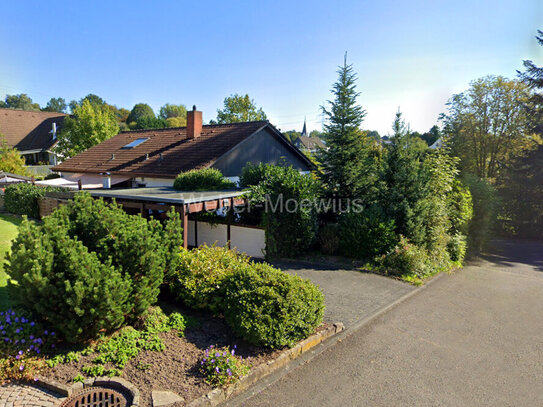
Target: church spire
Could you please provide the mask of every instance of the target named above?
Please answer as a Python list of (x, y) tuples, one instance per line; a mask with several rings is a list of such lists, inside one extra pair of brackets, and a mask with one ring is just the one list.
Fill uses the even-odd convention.
[(304, 116), (304, 122), (303, 129), (301, 133), (301, 136), (308, 136), (306, 126), (306, 119)]

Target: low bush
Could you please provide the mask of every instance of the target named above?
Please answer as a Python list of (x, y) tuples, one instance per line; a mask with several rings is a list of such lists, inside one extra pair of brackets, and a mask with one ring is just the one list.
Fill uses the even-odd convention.
[(10, 185), (5, 189), (4, 204), (7, 211), (15, 214), (24, 215), (37, 219), (39, 218), (39, 211), (38, 200), (44, 196), (46, 192), (64, 192), (68, 189), (56, 187), (42, 187), (26, 183), (18, 183)]
[(312, 283), (297, 276), (291, 276), (264, 263), (252, 263), (250, 267), (243, 268), (228, 279), (226, 287), (225, 308), (225, 319), (235, 333), (253, 344), (275, 348), (290, 346), (311, 334), (322, 321), (324, 310), (324, 297), (321, 291)]
[(103, 263), (79, 241), (69, 236), (67, 230), (46, 218), (44, 225), (38, 225), (25, 219), (19, 227), (19, 233), (12, 245), (12, 251), (8, 256), (9, 266), (7, 270), (11, 280), (9, 285), (10, 297), (25, 308), (43, 319), (68, 341), (74, 342), (95, 336), (102, 330), (109, 330), (117, 328), (123, 324), (125, 315), (130, 311), (129, 301), (131, 286), (129, 277), (113, 267), (110, 260)]
[(227, 386), (234, 383), (250, 372), (250, 367), (235, 355), (236, 345), (231, 351), (228, 347), (224, 348), (217, 348), (212, 345), (205, 350), (205, 355), (200, 362), (200, 371), (204, 377), (204, 379), (208, 384), (216, 386)]
[(169, 285), (172, 294), (190, 307), (198, 309), (206, 309), (216, 314), (224, 310), (225, 283), (227, 278), (237, 271), (249, 265), (249, 258), (244, 255), (223, 247), (209, 247), (205, 245), (190, 251), (180, 248), (177, 270), (170, 277)]
[(339, 250), (342, 255), (354, 258), (365, 259), (370, 259), (388, 252), (397, 243), (397, 237), (395, 233), (395, 223), (393, 219), (387, 218), (382, 210), (378, 207), (374, 206), (360, 212), (347, 212), (340, 215), (338, 227), (340, 243)]
[(235, 187), (235, 184), (223, 176), (220, 170), (212, 168), (206, 168), (208, 169), (192, 170), (185, 172), (179, 174), (175, 180), (173, 185), (174, 189), (185, 191), (202, 191), (228, 189)]
[(44, 219), (43, 224), (37, 225), (26, 220), (21, 224), (18, 235), (13, 244), (7, 271), (12, 281), (9, 288), (15, 300), (55, 328), (68, 342), (75, 342), (95, 337), (99, 332), (113, 330), (143, 314), (157, 298), (164, 274), (171, 264), (175, 265), (177, 257), (170, 261), (176, 247), (182, 244), (179, 216), (172, 214), (165, 227), (155, 220), (148, 221), (141, 217), (126, 214), (119, 206), (107, 204), (101, 200), (95, 200), (87, 194), (77, 194), (73, 201), (63, 206)]
[(447, 248), (451, 261), (458, 265), (461, 265), (463, 261), (466, 254), (467, 246), (467, 240), (466, 236), (460, 233), (455, 233), (450, 239), (448, 243)]
[(432, 268), (428, 254), (424, 249), (413, 244), (404, 237), (400, 235), (400, 241), (391, 251), (380, 258), (380, 266), (390, 275), (399, 276), (403, 278), (413, 276), (422, 279), (432, 274)]

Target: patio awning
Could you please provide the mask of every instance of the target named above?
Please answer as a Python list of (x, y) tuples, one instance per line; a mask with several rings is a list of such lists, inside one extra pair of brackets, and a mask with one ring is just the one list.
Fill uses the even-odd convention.
[[(80, 188), (78, 184), (81, 179), (82, 189), (98, 189), (103, 188), (102, 177), (98, 175), (75, 174), (71, 174), (66, 176), (66, 177), (34, 182), (38, 185), (45, 186), (63, 187), (76, 190)], [(116, 178), (111, 180), (113, 186), (114, 185), (123, 182), (131, 178), (129, 177), (114, 177)]]

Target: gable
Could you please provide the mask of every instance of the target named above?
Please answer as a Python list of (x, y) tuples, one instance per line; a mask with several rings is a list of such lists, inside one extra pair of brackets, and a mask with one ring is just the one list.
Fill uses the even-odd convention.
[(255, 133), (242, 142), (237, 145), (231, 150), (217, 160), (211, 167), (219, 169), (226, 177), (236, 177), (241, 175), (242, 170), (248, 163), (257, 164), (262, 163), (276, 165), (288, 165), (300, 171), (309, 171), (311, 169), (307, 161), (300, 157), (300, 153), (293, 152), (293, 147), (285, 140), (279, 140), (280, 135), (275, 134), (267, 127)]

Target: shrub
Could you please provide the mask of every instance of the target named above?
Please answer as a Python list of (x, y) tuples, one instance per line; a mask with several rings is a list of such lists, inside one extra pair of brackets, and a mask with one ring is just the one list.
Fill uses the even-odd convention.
[(460, 233), (457, 233), (450, 237), (447, 248), (451, 260), (457, 265), (461, 265), (464, 259), (466, 253), (467, 247), (467, 237)]
[(324, 254), (333, 255), (337, 253), (339, 248), (340, 241), (339, 234), (339, 229), (337, 224), (325, 224), (320, 228), (319, 235), (319, 243), (320, 249)]
[(322, 321), (324, 310), (324, 297), (321, 291), (312, 283), (297, 276), (291, 276), (264, 263), (252, 263), (250, 267), (245, 267), (229, 278), (226, 286), (225, 309), (225, 319), (235, 333), (253, 344), (277, 348), (285, 346), (292, 346), (298, 341), (305, 338), (314, 331)]
[(251, 205), (264, 205), (266, 209), (263, 214), (263, 221), (266, 231), (266, 257), (285, 256), (298, 256), (306, 251), (314, 243), (317, 229), (315, 201), (319, 192), (319, 182), (308, 174), (302, 174), (292, 167), (277, 166), (261, 164), (257, 165), (248, 164), (243, 170), (240, 179), (240, 187), (250, 187)]
[(387, 219), (380, 207), (373, 206), (368, 209), (357, 213), (353, 211), (344, 213), (340, 216), (338, 228), (340, 241), (339, 248), (341, 254), (350, 257), (356, 258), (369, 259), (388, 252), (396, 244), (397, 240), (395, 232), (395, 223), (393, 219)]
[(422, 279), (432, 274), (432, 268), (429, 259), (428, 253), (422, 248), (411, 243), (404, 237), (400, 235), (400, 242), (388, 253), (380, 258), (381, 267), (389, 274), (403, 277), (408, 276), (415, 276)]
[(4, 199), (5, 203), (5, 208), (7, 211), (15, 214), (24, 215), (37, 219), (39, 218), (39, 211), (38, 200), (44, 196), (46, 192), (63, 192), (68, 190), (64, 188), (52, 187), (42, 187), (26, 183), (18, 183), (7, 186), (5, 190), (5, 195)]
[(75, 195), (73, 200), (45, 218), (42, 225), (34, 225), (26, 220), (21, 226), (10, 256), (7, 271), (14, 282), (10, 286), (17, 301), (48, 322), (68, 340), (72, 342), (95, 337), (100, 331), (116, 329), (128, 321), (135, 319), (156, 301), (161, 283), (174, 247), (182, 243), (178, 217), (172, 214), (165, 228), (156, 220), (148, 221), (141, 217), (126, 214), (119, 206), (106, 204), (103, 200), (95, 200), (84, 193)]
[(7, 270), (10, 277), (16, 283), (10, 282), (10, 296), (25, 308), (39, 316), (53, 327), (68, 341), (73, 342), (95, 336), (102, 330), (109, 330), (117, 328), (124, 322), (124, 317), (129, 310), (129, 301), (131, 286), (129, 277), (114, 268), (109, 260), (101, 263), (96, 253), (91, 252), (79, 241), (69, 236), (68, 231), (47, 217), (43, 225), (37, 225), (25, 219), (19, 227), (19, 233), (12, 246), (12, 251), (8, 256), (9, 266)]
[(173, 185), (174, 189), (185, 191), (202, 191), (226, 189), (235, 187), (235, 184), (223, 176), (220, 170), (212, 168), (206, 168), (208, 169), (192, 170), (185, 172), (179, 174), (175, 180)]
[(45, 220), (65, 227), (71, 237), (76, 238), (91, 252), (95, 252), (99, 260), (105, 264), (109, 263), (123, 275), (127, 275), (131, 277), (132, 291), (129, 300), (131, 307), (128, 313), (129, 318), (135, 318), (145, 312), (149, 306), (156, 302), (160, 286), (172, 260), (174, 266), (177, 259), (172, 255), (177, 252), (176, 247), (182, 244), (180, 221), (177, 214), (170, 212), (165, 228), (156, 220), (147, 220), (141, 217), (127, 214), (120, 206), (105, 203), (102, 199), (94, 199), (88, 194), (82, 193), (76, 195), (74, 200), (58, 209)]
[(172, 276), (170, 282), (170, 289), (173, 295), (192, 308), (209, 310), (213, 313), (220, 313), (224, 308), (224, 292), (226, 279), (237, 271), (249, 265), (249, 260), (247, 256), (222, 247), (209, 247), (205, 245), (190, 251), (181, 248), (178, 256), (179, 258), (176, 272)]
[(216, 348), (212, 345), (205, 350), (205, 354), (200, 363), (200, 371), (208, 384), (216, 386), (226, 386), (236, 382), (250, 371), (250, 367), (235, 355), (236, 345), (231, 351), (228, 347), (224, 348)]

